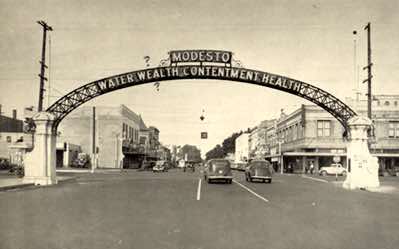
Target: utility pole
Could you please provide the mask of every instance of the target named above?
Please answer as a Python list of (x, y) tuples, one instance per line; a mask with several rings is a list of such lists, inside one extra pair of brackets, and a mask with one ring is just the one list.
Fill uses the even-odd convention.
[(367, 92), (368, 100), (368, 117), (371, 121), (372, 119), (372, 98), (371, 83), (372, 75), (371, 68), (373, 64), (372, 65), (371, 58), (371, 33), (370, 21), (365, 27), (364, 29), (367, 30), (367, 36), (368, 58), (368, 62), (367, 66), (364, 67), (363, 70), (367, 69), (368, 73), (368, 75), (367, 79), (364, 80), (363, 83), (367, 82), (368, 84), (368, 94)]
[(39, 99), (38, 110), (39, 112), (43, 110), (43, 104), (44, 86), (44, 81), (47, 81), (47, 78), (45, 76), (45, 69), (48, 68), (45, 63), (45, 59), (46, 41), (46, 37), (47, 31), (51, 31), (53, 30), (51, 26), (48, 26), (46, 22), (42, 21), (38, 21), (37, 23), (41, 25), (43, 28), (43, 32), (42, 51), (42, 57), (40, 62), (41, 66), (41, 70), (39, 76), (40, 80)]
[(92, 156), (93, 154), (92, 159), (91, 172), (94, 173), (94, 169), (97, 168), (97, 153), (96, 136), (96, 108), (97, 107), (93, 106), (92, 111), (93, 116), (92, 119)]

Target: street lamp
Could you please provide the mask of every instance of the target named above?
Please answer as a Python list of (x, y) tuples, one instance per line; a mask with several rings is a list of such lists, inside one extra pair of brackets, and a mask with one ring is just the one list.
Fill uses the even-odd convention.
[(283, 159), (283, 155), (281, 149), (282, 141), (281, 139), (277, 139), (279, 140), (277, 141), (279, 146), (279, 153), (280, 161), (279, 159), (280, 163), (280, 170), (282, 175), (284, 173), (283, 170), (284, 169), (283, 164), (284, 166), (283, 162), (284, 164)]

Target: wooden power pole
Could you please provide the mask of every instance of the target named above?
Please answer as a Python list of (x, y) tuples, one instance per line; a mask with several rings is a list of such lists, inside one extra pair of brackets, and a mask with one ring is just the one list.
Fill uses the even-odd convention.
[(41, 70), (39, 76), (40, 80), (39, 99), (38, 110), (39, 112), (43, 110), (43, 105), (44, 85), (44, 81), (47, 81), (47, 78), (45, 76), (45, 70), (47, 67), (45, 63), (45, 58), (46, 52), (45, 54), (46, 46), (46, 37), (47, 31), (51, 31), (53, 30), (52, 27), (48, 26), (46, 22), (42, 21), (38, 21), (37, 23), (41, 25), (43, 28), (43, 32), (42, 51), (42, 55), (40, 63), (41, 65)]
[(367, 69), (368, 73), (368, 75), (367, 79), (364, 80), (363, 83), (367, 82), (368, 84), (368, 94), (367, 92), (368, 100), (368, 118), (372, 120), (372, 93), (371, 86), (372, 80), (371, 82), (372, 77), (371, 66), (372, 68), (371, 55), (371, 36), (370, 23), (368, 23), (365, 27), (364, 29), (367, 30), (367, 48), (368, 62), (367, 66), (364, 67), (363, 70)]

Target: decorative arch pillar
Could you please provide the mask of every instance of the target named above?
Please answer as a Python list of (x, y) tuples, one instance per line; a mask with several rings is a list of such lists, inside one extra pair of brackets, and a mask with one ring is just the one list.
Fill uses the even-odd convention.
[(33, 183), (36, 185), (48, 185), (57, 184), (56, 171), (56, 131), (53, 127), (55, 117), (51, 113), (45, 112), (39, 112), (32, 117), (36, 126), (36, 130), (34, 136), (33, 150), (29, 153), (26, 154), (25, 163), (25, 175), (23, 181), (27, 183)]
[(361, 116), (356, 116), (348, 120), (349, 132), (350, 136), (347, 148), (348, 168), (348, 173), (346, 179), (343, 184), (343, 187), (349, 189), (355, 189), (359, 188), (364, 189), (376, 187), (380, 186), (378, 175), (379, 166), (377, 157), (371, 156), (368, 146), (368, 137), (367, 132), (373, 122), (368, 118)]

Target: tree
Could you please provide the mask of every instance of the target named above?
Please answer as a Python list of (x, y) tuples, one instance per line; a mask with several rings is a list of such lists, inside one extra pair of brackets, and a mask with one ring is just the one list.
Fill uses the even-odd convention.
[(234, 133), (229, 137), (224, 140), (222, 144), (222, 147), (225, 154), (230, 153), (234, 153), (235, 151), (235, 142), (236, 138), (240, 136), (243, 133), (241, 132), (237, 133)]
[(179, 158), (186, 159), (186, 154), (187, 156), (187, 160), (190, 161), (194, 161), (198, 162), (201, 161), (201, 153), (199, 149), (196, 146), (187, 144), (182, 147), (181, 148), (178, 153)]
[(219, 144), (217, 145), (212, 149), (206, 153), (206, 160), (208, 160), (216, 158), (223, 158), (225, 156), (225, 152), (224, 152), (222, 147)]

